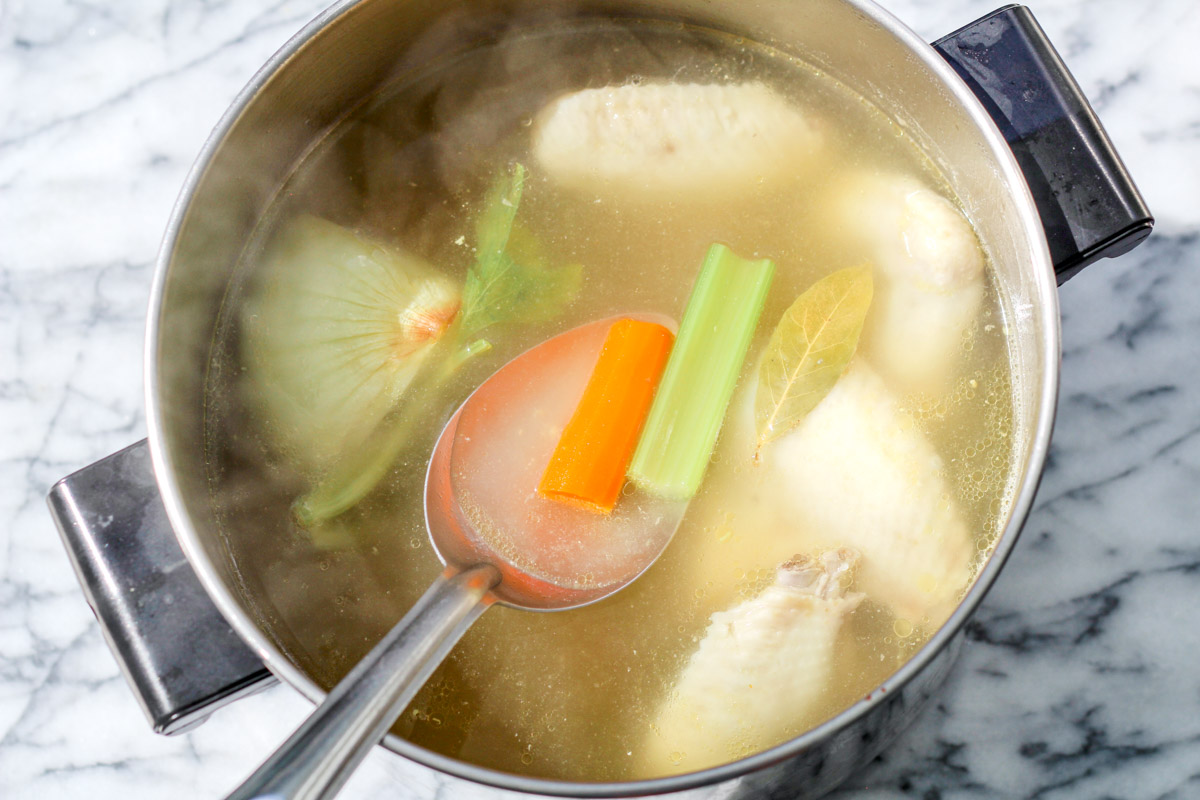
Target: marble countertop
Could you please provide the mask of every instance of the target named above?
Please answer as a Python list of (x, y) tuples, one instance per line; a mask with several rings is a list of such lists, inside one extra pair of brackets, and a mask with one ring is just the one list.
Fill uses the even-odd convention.
[[(1043, 0), (1033, 8), (1096, 107), (1159, 221), (1152, 239), (1125, 258), (1095, 264), (1062, 288), (1064, 352), (1059, 420), (1036, 506), (1003, 574), (969, 628), (962, 658), (931, 709), (838, 797), (846, 798), (1187, 798), (1200, 796), (1200, 276), (1200, 9), (1193, 0)], [(146, 435), (140, 369), (144, 318), (156, 247), (187, 169), (216, 119), (260, 64), (324, 5), (320, 0), (125, 0), (120, 3), (0, 0), (0, 797), (13, 798), (218, 797), (248, 773), (311, 708), (292, 690), (278, 686), (222, 710), (196, 731), (169, 739), (150, 733), (82, 597), (42, 498), (54, 480)], [(430, 797), (434, 791), (426, 775), (398, 757), (376, 750), (345, 790), (344, 797)], [(991, 0), (890, 0), (886, 5), (928, 39), (954, 29), (999, 5)]]

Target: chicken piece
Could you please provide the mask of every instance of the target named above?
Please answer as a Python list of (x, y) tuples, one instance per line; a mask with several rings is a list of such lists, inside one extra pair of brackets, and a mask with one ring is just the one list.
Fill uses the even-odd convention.
[(835, 206), (843, 230), (866, 240), (877, 278), (874, 306), (867, 327), (868, 357), (899, 391), (941, 392), (965, 353), (964, 342), (981, 310), (984, 293), (984, 256), (972, 227), (954, 205), (910, 176), (894, 174), (876, 175), (862, 175), (847, 182)]
[(721, 84), (646, 83), (579, 90), (555, 99), (538, 114), (532, 145), (538, 162), (557, 182), (570, 188), (596, 191), (605, 186), (653, 196), (676, 193), (719, 197), (731, 191), (752, 188), (778, 176), (790, 176), (817, 150), (821, 137), (810, 121), (780, 95), (761, 83)]
[(858, 555), (844, 547), (813, 557), (798, 555), (778, 567), (775, 581), (757, 596), (728, 610), (714, 613), (708, 628), (657, 717), (646, 751), (648, 774), (689, 772), (727, 762), (780, 743), (811, 725), (830, 677), (835, 642), (842, 624), (863, 599), (863, 595), (846, 591)]
[(928, 629), (935, 629), (949, 616), (969, 579), (974, 545), (944, 477), (942, 460), (914, 422), (899, 407), (894, 395), (864, 361), (857, 358), (822, 402), (793, 431), (771, 444), (765, 455), (779, 482), (779, 496), (787, 499), (800, 525), (825, 546), (852, 546), (863, 555), (856, 586), (876, 601), (890, 606), (896, 616)]

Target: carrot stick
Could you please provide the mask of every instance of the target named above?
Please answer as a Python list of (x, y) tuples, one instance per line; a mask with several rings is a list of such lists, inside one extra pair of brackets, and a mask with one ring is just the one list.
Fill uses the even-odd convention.
[(579, 404), (563, 432), (538, 487), (539, 495), (605, 514), (612, 512), (625, 478), (625, 473), (674, 339), (673, 333), (661, 325), (632, 319), (622, 319), (612, 325)]

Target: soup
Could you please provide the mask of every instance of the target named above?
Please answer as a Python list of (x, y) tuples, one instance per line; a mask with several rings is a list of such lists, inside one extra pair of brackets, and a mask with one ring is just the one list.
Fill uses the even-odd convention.
[[(652, 314), (679, 321), (710, 245), (774, 263), (773, 276), (702, 482), (675, 537), (658, 562), (628, 588), (587, 608), (542, 615), (500, 607), (481, 617), (396, 723), (393, 732), (431, 750), (497, 770), (572, 780), (630, 780), (706, 768), (782, 742), (843, 710), (897, 669), (944, 622), (987, 554), (1010, 502), (1014, 414), (1002, 308), (978, 243), (935, 168), (894, 124), (829, 76), (781, 53), (711, 31), (633, 21), (560, 23), (519, 31), (401, 77), (344, 121), (298, 165), (263, 218), (223, 307), (207, 380), (205, 445), (211, 490), (248, 604), (281, 650), (320, 684), (330, 688), (401, 617), (441, 569), (423, 530), (423, 482), (430, 451), (446, 419), (471, 390), (508, 359), (561, 331), (607, 317)], [(761, 399), (764, 370), (790, 310), (814, 301), (813, 286), (857, 268), (871, 284), (864, 325), (815, 405), (799, 414)], [(492, 223), (503, 216), (510, 224), (493, 254), (531, 269), (508, 311), (466, 322)], [(763, 404), (779, 430), (763, 435)]]

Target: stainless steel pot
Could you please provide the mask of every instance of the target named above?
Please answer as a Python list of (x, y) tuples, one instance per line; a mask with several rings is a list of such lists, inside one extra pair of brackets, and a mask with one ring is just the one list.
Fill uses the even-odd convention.
[(578, 797), (635, 796), (668, 793), (699, 797), (815, 797), (831, 789), (874, 756), (912, 720), (941, 683), (962, 645), (961, 631), (1002, 568), (1028, 512), (1047, 453), (1056, 400), (1060, 347), (1056, 284), (1093, 260), (1125, 252), (1146, 236), (1154, 222), (1087, 103), (1026, 8), (1005, 7), (930, 46), (869, 0), (758, 0), (750, 4), (696, 0), (348, 0), (332, 7), (292, 39), (251, 81), (212, 133), (183, 189), (160, 252), (149, 316), (146, 359), (149, 454), (143, 442), (62, 480), (49, 500), (91, 606), (157, 731), (173, 733), (202, 721), (213, 708), (255, 688), (273, 673), (315, 701), (324, 695), (258, 628), (216, 524), (203, 465), (204, 378), (220, 304), (250, 233), (293, 165), (353, 107), (406, 69), (493, 35), (499, 27), (543, 17), (551, 6), (563, 15), (668, 19), (723, 30), (797, 55), (842, 81), (897, 121), (940, 166), (974, 222), (1002, 286), (1017, 383), (1017, 489), (996, 549), (958, 610), (918, 654), (868, 696), (823, 725), (764, 753), (702, 772), (650, 781), (604, 784), (541, 780), (487, 770), (430, 752), (390, 735), (384, 746), (455, 781), (465, 780), (513, 792)]

